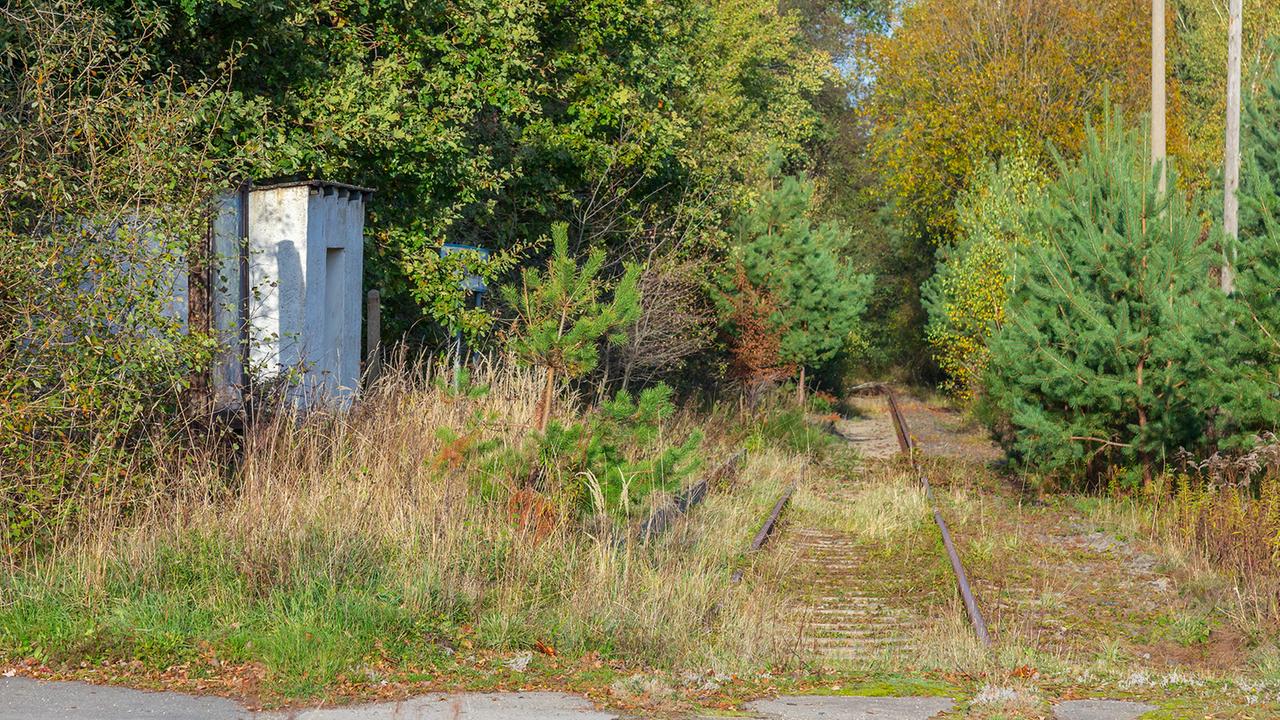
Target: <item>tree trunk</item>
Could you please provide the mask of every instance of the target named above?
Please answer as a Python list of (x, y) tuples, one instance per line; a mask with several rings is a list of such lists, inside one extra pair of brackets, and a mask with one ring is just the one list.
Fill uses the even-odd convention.
[(601, 379), (597, 388), (597, 393), (596, 404), (598, 405), (604, 402), (608, 397), (611, 372), (611, 360), (612, 354), (607, 346), (603, 352), (604, 358), (603, 369)]
[(631, 377), (633, 368), (635, 363), (633, 359), (628, 359), (624, 366), (621, 384), (621, 389), (624, 391), (629, 392), (630, 379)]
[(536, 410), (536, 427), (539, 432), (545, 432), (548, 422), (554, 393), (555, 377), (555, 369), (551, 367), (546, 367), (545, 383), (541, 397)]
[[(1136, 368), (1136, 383), (1139, 395), (1137, 404), (1138, 424), (1138, 435), (1137, 440), (1140, 448), (1144, 442), (1144, 433), (1148, 420), (1146, 410), (1142, 396), (1142, 391), (1144, 379), (1145, 356), (1138, 361)], [(1144, 489), (1150, 489), (1152, 475), (1150, 454), (1144, 449), (1140, 449), (1138, 453), (1143, 475)]]
[(806, 393), (805, 380), (806, 382), (806, 368), (801, 364), (796, 391), (796, 401), (799, 408), (803, 411), (805, 407)]

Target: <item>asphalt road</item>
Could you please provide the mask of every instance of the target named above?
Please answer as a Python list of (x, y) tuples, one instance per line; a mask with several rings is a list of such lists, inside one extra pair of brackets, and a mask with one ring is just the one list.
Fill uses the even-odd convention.
[[(282, 711), (253, 712), (232, 700), (170, 692), (153, 692), (75, 682), (53, 682), (16, 677), (0, 679), (0, 720), (620, 720), (616, 714), (598, 710), (584, 697), (554, 692), (429, 694), (402, 701), (331, 708), (298, 708)], [(745, 708), (760, 718), (771, 720), (928, 720), (954, 708), (953, 702), (945, 698), (912, 697), (900, 698), (837, 696), (793, 696), (750, 702)], [(1064, 702), (1054, 709), (1058, 720), (1134, 720), (1153, 707), (1136, 703), (1100, 700)]]

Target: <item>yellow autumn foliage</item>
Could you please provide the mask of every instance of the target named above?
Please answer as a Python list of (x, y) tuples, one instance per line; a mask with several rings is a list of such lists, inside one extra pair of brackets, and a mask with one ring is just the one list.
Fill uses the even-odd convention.
[[(1227, 51), (1228, 17), (1224, 0), (1174, 0), (1170, 6), (1174, 21), (1174, 32), (1170, 35), (1169, 70), (1177, 78), (1185, 109), (1186, 150), (1180, 157), (1179, 175), (1184, 185), (1197, 192), (1211, 191), (1221, 171), (1226, 112)], [(1277, 59), (1278, 46), (1272, 40), (1280, 34), (1280, 3), (1270, 2), (1247, 2), (1242, 18), (1242, 85), (1246, 97), (1260, 91)]]
[(1003, 323), (1010, 279), (1009, 268), (1016, 249), (1029, 241), (1024, 220), (1025, 210), (1048, 180), (1048, 176), (1028, 153), (1016, 152), (996, 166), (989, 166), (976, 180), (973, 187), (962, 195), (956, 206), (957, 238), (955, 245), (941, 249), (936, 274), (921, 288), (929, 315), (926, 336), (935, 361), (946, 375), (944, 387), (958, 397), (969, 400), (978, 387), (988, 358), (987, 342), (993, 331)]
[[(876, 80), (864, 106), (872, 132), (871, 149), (883, 175), (886, 191), (915, 234), (941, 246), (948, 244), (957, 232), (956, 198), (984, 166), (1021, 145), (1046, 167), (1050, 142), (1066, 155), (1073, 155), (1081, 142), (1086, 115), (1100, 113), (1108, 94), (1113, 105), (1135, 116), (1146, 109), (1149, 98), (1149, 3), (1145, 0), (1017, 0), (999, 3), (988, 0), (919, 0), (907, 4), (893, 32), (870, 40), (870, 72)], [(1176, 153), (1182, 145), (1176, 81), (1171, 81), (1170, 151)]]

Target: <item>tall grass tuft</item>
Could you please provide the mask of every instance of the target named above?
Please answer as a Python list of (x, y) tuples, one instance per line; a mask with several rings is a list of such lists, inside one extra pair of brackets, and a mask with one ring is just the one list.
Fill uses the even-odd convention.
[[(787, 656), (782, 604), (766, 558), (745, 586), (730, 586), (729, 573), (763, 511), (802, 459), (771, 449), (753, 453), (734, 488), (714, 492), (689, 522), (670, 537), (642, 547), (596, 525), (574, 504), (561, 501), (555, 488), (530, 484), (527, 461), (540, 379), (509, 364), (485, 364), (457, 391), (427, 368), (389, 372), (351, 413), (294, 418), (283, 414), (246, 437), (237, 469), (231, 470), (209, 460), (164, 479), (167, 489), (128, 514), (104, 512), (93, 522), (67, 531), (52, 552), (0, 571), (0, 661), (30, 658), (53, 665), (133, 659), (159, 669), (180, 665), (211, 668), (220, 663), (258, 663), (279, 693), (309, 696), (336, 682), (440, 666), (475, 648), (499, 651), (548, 646), (568, 654), (592, 652), (637, 666), (738, 672), (780, 664)], [(692, 417), (684, 413), (663, 427), (662, 443), (687, 436)], [(703, 453), (729, 455), (728, 435), (721, 431)], [(538, 522), (514, 498), (539, 497)], [(571, 402), (558, 402), (567, 423)]]

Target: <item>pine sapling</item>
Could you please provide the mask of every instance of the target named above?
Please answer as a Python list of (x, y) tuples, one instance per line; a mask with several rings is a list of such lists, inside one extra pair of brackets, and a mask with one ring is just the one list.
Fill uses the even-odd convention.
[[(740, 344), (777, 353), (773, 358), (757, 358), (754, 364), (766, 368), (793, 368), (798, 371), (797, 402), (804, 405), (806, 368), (821, 366), (842, 351), (864, 312), (872, 286), (872, 276), (855, 273), (839, 251), (850, 244), (847, 233), (834, 223), (816, 224), (809, 217), (813, 204), (814, 185), (802, 177), (784, 177), (777, 186), (765, 192), (757, 206), (737, 222), (736, 268), (725, 277), (722, 304), (732, 310), (730, 320), (738, 332)], [(754, 295), (765, 300), (754, 309), (769, 308), (766, 333), (777, 341), (762, 344), (759, 337), (747, 337), (747, 332), (763, 318), (741, 306), (740, 299)]]
[(639, 313), (639, 266), (628, 264), (622, 276), (611, 289), (612, 297), (606, 302), (602, 298), (611, 291), (600, 275), (605, 259), (604, 250), (593, 248), (581, 266), (569, 253), (567, 224), (558, 223), (552, 227), (553, 251), (544, 272), (530, 267), (523, 270), (520, 287), (508, 286), (502, 289), (503, 298), (518, 315), (518, 328), (510, 343), (511, 348), (522, 363), (543, 368), (544, 381), (536, 412), (536, 429), (545, 432), (551, 411), (556, 383), (559, 379), (580, 377), (593, 369), (599, 361), (599, 345), (602, 339), (616, 345), (626, 339), (620, 329), (633, 322)]

